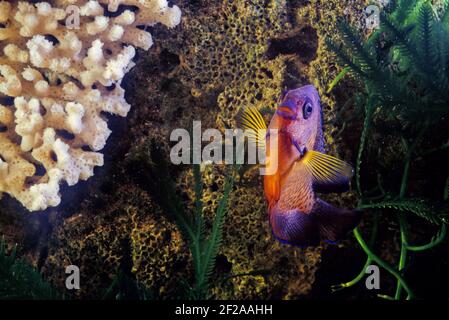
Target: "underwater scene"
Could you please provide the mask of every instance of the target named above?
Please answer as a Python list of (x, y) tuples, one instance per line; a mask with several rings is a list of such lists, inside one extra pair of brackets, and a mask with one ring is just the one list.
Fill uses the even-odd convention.
[(449, 0), (78, 0), (0, 1), (0, 300), (316, 300), (359, 301), (449, 300), (449, 247), (447, 231), (449, 216)]

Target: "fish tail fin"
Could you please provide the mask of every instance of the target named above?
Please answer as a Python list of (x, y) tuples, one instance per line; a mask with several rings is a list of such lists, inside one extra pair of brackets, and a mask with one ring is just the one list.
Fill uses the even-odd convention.
[(319, 227), (320, 237), (329, 242), (337, 242), (358, 225), (362, 217), (363, 213), (357, 210), (350, 210), (342, 208), (338, 208), (331, 205), (320, 199), (317, 200), (310, 215), (315, 219)]
[(282, 243), (288, 244), (301, 247), (314, 246), (319, 244), (320, 240), (320, 234), (318, 225), (315, 220), (311, 215), (302, 213), (298, 210), (281, 211), (276, 205), (270, 211), (270, 223), (274, 237)]

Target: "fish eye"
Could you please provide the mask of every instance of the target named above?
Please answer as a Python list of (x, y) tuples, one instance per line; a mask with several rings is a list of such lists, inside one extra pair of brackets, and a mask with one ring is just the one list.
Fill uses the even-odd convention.
[(309, 101), (307, 101), (303, 106), (303, 115), (304, 119), (308, 119), (312, 113), (313, 111), (313, 107), (311, 102)]

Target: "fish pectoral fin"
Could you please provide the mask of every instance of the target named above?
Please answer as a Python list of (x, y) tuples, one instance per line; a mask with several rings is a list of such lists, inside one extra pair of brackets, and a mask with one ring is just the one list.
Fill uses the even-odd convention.
[(308, 173), (311, 175), (316, 192), (338, 192), (347, 191), (349, 188), (349, 182), (353, 174), (352, 166), (347, 163), (346, 162), (334, 157), (320, 152), (309, 150), (300, 161), (305, 167)]
[(318, 198), (310, 214), (315, 220), (319, 227), (319, 231), (321, 239), (333, 242), (341, 240), (344, 236), (358, 225), (362, 217), (362, 212), (358, 211), (339, 208), (333, 206)]
[(239, 127), (247, 131), (248, 140), (262, 148), (265, 148), (266, 140), (267, 126), (263, 117), (259, 110), (254, 107), (247, 107), (241, 109), (237, 115), (236, 121), (238, 126)]
[(346, 192), (350, 190), (350, 182), (349, 178), (344, 179), (342, 178), (338, 183), (332, 182), (333, 183), (318, 181), (314, 181), (313, 184), (313, 191), (317, 193), (325, 194), (334, 193), (341, 193)]

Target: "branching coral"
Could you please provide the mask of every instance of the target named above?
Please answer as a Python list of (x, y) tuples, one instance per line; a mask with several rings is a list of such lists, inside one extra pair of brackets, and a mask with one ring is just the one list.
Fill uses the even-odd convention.
[[(104, 113), (125, 117), (131, 107), (125, 100), (121, 83), (124, 76), (134, 65), (133, 60), (137, 48), (147, 50), (154, 44), (150, 33), (136, 27), (161, 23), (174, 28), (180, 21), (180, 10), (177, 6), (169, 7), (166, 0), (127, 0), (73, 1), (56, 1), (57, 8), (45, 2), (33, 4), (25, 2), (12, 3), (1, 1), (0, 6), (0, 104), (0, 192), (6, 192), (19, 201), (30, 211), (42, 210), (60, 204), (59, 184), (64, 181), (71, 186), (92, 176), (95, 166), (103, 166), (103, 156), (99, 151), (103, 148), (110, 133)], [(70, 20), (70, 11), (66, 9), (68, 5), (76, 5), (80, 15), (79, 25)]]

